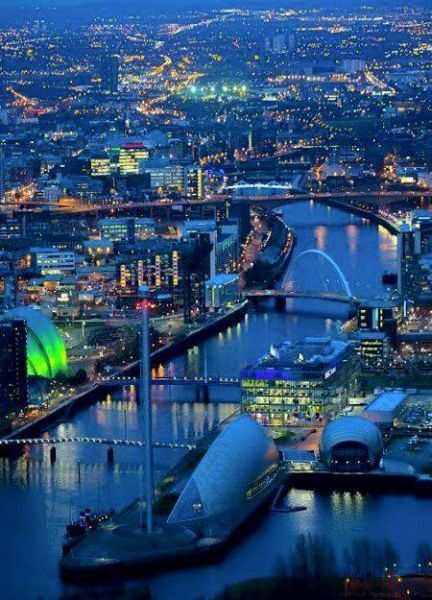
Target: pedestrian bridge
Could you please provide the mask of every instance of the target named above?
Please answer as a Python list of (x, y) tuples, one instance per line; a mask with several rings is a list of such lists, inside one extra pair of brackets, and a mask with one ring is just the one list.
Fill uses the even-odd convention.
[[(85, 443), (114, 446), (136, 447), (140, 448), (145, 446), (145, 442), (140, 440), (114, 439), (90, 437), (46, 437), (44, 438), (22, 438), (0, 439), (0, 447), (22, 446), (33, 445), (41, 445), (54, 446), (58, 444), (71, 443)], [(192, 443), (160, 442), (153, 442), (152, 446), (157, 449), (184, 449), (191, 450), (196, 448), (196, 444)]]
[(253, 289), (243, 291), (243, 294), (246, 299), (261, 300), (276, 298), (276, 299), (283, 298), (287, 299), (291, 298), (294, 299), (299, 298), (323, 300), (357, 305), (361, 303), (362, 299), (351, 296), (327, 292), (303, 292), (289, 291), (282, 289), (267, 290)]
[(268, 290), (256, 289), (244, 290), (244, 298), (257, 300), (270, 298), (274, 298), (280, 301), (290, 298), (314, 299), (356, 305), (360, 304), (362, 300), (354, 296), (350, 284), (340, 267), (331, 256), (322, 250), (315, 248), (310, 248), (297, 255), (292, 261), (284, 277), (281, 288)]

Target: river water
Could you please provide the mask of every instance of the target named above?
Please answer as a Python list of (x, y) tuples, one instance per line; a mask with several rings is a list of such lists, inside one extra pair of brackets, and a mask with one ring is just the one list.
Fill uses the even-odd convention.
[[(69, 444), (57, 447), (57, 462), (51, 466), (47, 448), (32, 448), (27, 455), (14, 460), (0, 459), (0, 575), (2, 599), (56, 598), (69, 591), (59, 580), (58, 569), (63, 531), (70, 515), (87, 506), (96, 509), (121, 508), (140, 494), (142, 477), (140, 449), (116, 448), (114, 465), (107, 465), (105, 446)], [(304, 513), (269, 515), (255, 531), (229, 554), (219, 565), (164, 574), (146, 580), (157, 599), (210, 597), (229, 583), (272, 572), (279, 556), (288, 556), (297, 534), (303, 532), (326, 533), (340, 552), (352, 539), (366, 535), (374, 538), (387, 537), (393, 540), (401, 555), (401, 563), (407, 565), (432, 518), (432, 503), (409, 496), (353, 494), (326, 494), (294, 490), (290, 502), (309, 506)], [(265, 352), (272, 343), (313, 335), (336, 334), (347, 313), (346, 305), (313, 300), (298, 300), (288, 303), (287, 311), (276, 311), (269, 303), (249, 313), (242, 322), (204, 342), (162, 367), (171, 374), (199, 375), (207, 363), (208, 375), (237, 376), (240, 369)], [(334, 259), (344, 274), (354, 296), (371, 297), (384, 291), (381, 282), (382, 272), (396, 270), (396, 239), (382, 228), (346, 213), (317, 204), (303, 202), (284, 207), (284, 219), (295, 231), (297, 241), (294, 256), (313, 248), (323, 251)], [(157, 388), (153, 391), (154, 438), (159, 441), (190, 442), (212, 429), (236, 410), (237, 390), (213, 389), (211, 395), (218, 403), (206, 405), (194, 402), (194, 390)], [(49, 431), (54, 435), (141, 439), (141, 425), (133, 391), (118, 391)], [(307, 254), (295, 263), (295, 279), (306, 285), (325, 286), (338, 292), (341, 284), (328, 260)], [(155, 450), (156, 471), (159, 476), (182, 455), (183, 450)]]

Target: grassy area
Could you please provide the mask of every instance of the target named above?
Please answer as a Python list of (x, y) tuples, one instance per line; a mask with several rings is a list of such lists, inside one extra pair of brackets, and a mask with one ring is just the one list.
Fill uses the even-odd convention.
[(273, 576), (275, 577), (257, 578), (228, 587), (222, 592), (216, 596), (215, 600), (290, 600), (330, 598), (341, 598), (343, 591), (343, 580), (339, 579), (331, 579), (311, 581), (281, 576)]
[(293, 432), (289, 430), (282, 432), (273, 432), (273, 436), (275, 441), (279, 443), (290, 441), (294, 438), (296, 434)]

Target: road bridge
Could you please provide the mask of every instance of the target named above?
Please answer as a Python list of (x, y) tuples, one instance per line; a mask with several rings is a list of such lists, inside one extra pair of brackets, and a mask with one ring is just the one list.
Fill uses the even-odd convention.
[[(216, 377), (152, 377), (151, 382), (153, 386), (161, 385), (170, 386), (190, 386), (194, 387), (211, 386), (236, 387), (240, 385), (240, 378)], [(120, 385), (139, 385), (139, 377), (123, 376), (116, 376), (104, 379), (100, 383), (107, 386)]]

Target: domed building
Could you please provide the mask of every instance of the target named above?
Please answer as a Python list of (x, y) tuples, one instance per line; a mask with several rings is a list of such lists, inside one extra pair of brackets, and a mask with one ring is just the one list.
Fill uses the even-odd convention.
[(323, 431), (320, 442), (320, 452), (322, 460), (331, 471), (354, 472), (370, 470), (378, 467), (383, 453), (383, 444), (381, 434), (376, 425), (364, 417), (358, 416), (342, 416), (330, 422)]
[(235, 510), (245, 503), (263, 494), (274, 480), (276, 475), (279, 455), (276, 445), (265, 429), (248, 415), (243, 415), (238, 417), (225, 427), (210, 447), (195, 470), (176, 503), (167, 522), (179, 522), (206, 517)]
[(64, 342), (57, 328), (49, 318), (38, 309), (26, 306), (22, 306), (9, 310), (3, 315), (6, 320), (21, 319), (26, 322), (27, 336), (27, 362), (28, 376), (38, 376), (50, 379), (65, 371), (67, 367), (67, 356)]

